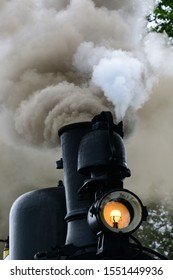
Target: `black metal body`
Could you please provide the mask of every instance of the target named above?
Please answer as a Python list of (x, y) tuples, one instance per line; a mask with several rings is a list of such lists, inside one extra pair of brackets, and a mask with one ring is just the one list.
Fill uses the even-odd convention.
[[(111, 114), (108, 112), (103, 112), (90, 122), (77, 123), (65, 126), (59, 130), (59, 135), (61, 142), (63, 159), (57, 162), (57, 168), (64, 168), (64, 183), (65, 189), (59, 181), (59, 187), (42, 189), (30, 192), (23, 195), (16, 200), (11, 208), (10, 217), (10, 252), (9, 259), (17, 260), (28, 259), (104, 259), (149, 259), (162, 258), (162, 256), (149, 249), (145, 248), (132, 236), (108, 232), (101, 228), (99, 232), (94, 233), (91, 229), (87, 220), (89, 208), (106, 193), (116, 189), (123, 189), (123, 180), (130, 175), (130, 171), (127, 167), (124, 143), (122, 139), (123, 137), (122, 123), (114, 126)], [(133, 243), (129, 242), (132, 237)]]
[(34, 259), (34, 255), (38, 252), (43, 251), (49, 251), (58, 245), (60, 246), (65, 243), (66, 229), (66, 223), (64, 219), (66, 212), (66, 208), (64, 192), (64, 187), (56, 187), (54, 188), (47, 188), (29, 192), (19, 197), (14, 203), (11, 209), (10, 214), (10, 230), (9, 234), (10, 238), (10, 254), (9, 259), (14, 260), (30, 260)]
[(92, 203), (94, 199), (93, 194), (85, 196), (79, 194), (78, 192), (79, 188), (83, 185), (84, 181), (90, 177), (82, 175), (77, 172), (78, 166), (78, 151), (80, 142), (83, 136), (91, 130), (91, 123), (85, 122), (87, 123), (80, 123), (69, 125), (64, 127), (59, 131), (59, 135), (61, 140), (64, 174), (64, 179), (65, 191), (67, 207), (67, 211), (66, 220), (68, 225), (66, 241), (66, 245), (72, 244), (78, 247), (88, 246), (92, 244), (96, 244), (96, 237), (88, 225), (87, 220), (87, 216), (88, 210)]

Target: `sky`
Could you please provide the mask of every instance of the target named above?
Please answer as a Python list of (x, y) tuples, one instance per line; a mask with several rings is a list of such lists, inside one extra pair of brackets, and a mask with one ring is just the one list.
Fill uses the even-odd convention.
[(168, 38), (164, 35), (153, 33), (149, 34), (146, 28), (147, 24), (145, 16), (153, 9), (153, 1), (131, 0), (114, 1), (90, 0), (66, 0), (61, 1), (53, 0), (10, 1), (0, 0), (0, 132), (0, 149), (1, 153), (0, 166), (0, 188), (1, 192), (0, 201), (0, 232), (2, 236), (8, 233), (8, 216), (12, 204), (19, 195), (30, 190), (52, 186), (56, 186), (58, 179), (62, 179), (63, 174), (55, 169), (55, 161), (61, 157), (61, 148), (57, 133), (59, 128), (66, 124), (83, 121), (90, 121), (93, 116), (104, 110), (109, 110), (113, 113), (115, 122), (124, 121), (125, 140), (128, 165), (133, 175), (125, 181), (126, 188), (137, 193), (144, 199), (159, 199), (167, 192), (172, 193), (172, 150), (173, 134), (172, 130), (173, 100), (172, 93), (173, 79), (173, 47), (168, 44)]

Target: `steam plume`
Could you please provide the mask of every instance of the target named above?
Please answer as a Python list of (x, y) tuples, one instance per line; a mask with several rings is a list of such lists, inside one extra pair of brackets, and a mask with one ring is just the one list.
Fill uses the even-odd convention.
[[(113, 112), (115, 121), (124, 120), (126, 136), (133, 131), (137, 116), (139, 117), (139, 126), (133, 139), (127, 141), (129, 166), (133, 171), (132, 181), (138, 186), (139, 191), (144, 190), (147, 194), (151, 187), (161, 181), (168, 191), (171, 180), (171, 175), (161, 171), (164, 166), (158, 164), (160, 158), (165, 159), (167, 170), (170, 171), (170, 156), (172, 133), (172, 125), (170, 121), (172, 113), (171, 106), (172, 101), (171, 90), (173, 67), (172, 59), (173, 53), (172, 47), (167, 45), (167, 38), (156, 34), (147, 35), (145, 17), (152, 8), (152, 1), (126, 0), (121, 1), (61, 0), (39, 0), (25, 1), (0, 1), (0, 61), (1, 65), (0, 74), (0, 125), (1, 133), (0, 140), (1, 162), (0, 176), (1, 180), (1, 198), (0, 202), (1, 222), (7, 224), (9, 208), (16, 197), (27, 190), (56, 184), (58, 175), (54, 168), (54, 163), (57, 158), (58, 146), (57, 132), (60, 127), (66, 124), (81, 121), (87, 121), (103, 110), (109, 110)], [(159, 152), (153, 149), (157, 138)], [(151, 102), (146, 103), (153, 91)]]

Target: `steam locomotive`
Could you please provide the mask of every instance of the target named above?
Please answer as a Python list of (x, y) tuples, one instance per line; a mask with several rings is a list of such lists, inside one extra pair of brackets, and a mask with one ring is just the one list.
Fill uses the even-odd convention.
[(64, 168), (64, 181), (59, 181), (57, 187), (46, 188), (33, 191), (24, 194), (17, 199), (12, 206), (10, 213), (9, 224), (9, 242), (6, 239), (6, 244), (9, 243), (9, 253), (7, 245), (5, 251), (5, 258), (12, 260), (25, 260), (42, 259), (67, 260), (88, 259), (92, 260), (105, 259), (165, 259), (165, 257), (154, 251), (144, 246), (132, 235), (147, 218), (147, 209), (142, 203), (139, 197), (135, 193), (123, 188), (123, 180), (131, 175), (130, 170), (127, 166), (125, 148), (123, 140), (123, 123), (114, 124), (112, 114), (108, 111), (95, 116), (90, 122), (85, 122), (75, 123), (62, 127), (58, 133), (60, 138), (62, 150), (62, 158), (57, 161), (57, 169)]

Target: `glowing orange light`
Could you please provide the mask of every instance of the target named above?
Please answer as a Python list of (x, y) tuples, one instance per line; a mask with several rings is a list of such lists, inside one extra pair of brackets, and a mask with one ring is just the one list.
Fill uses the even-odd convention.
[(127, 207), (123, 204), (119, 202), (115, 201), (109, 201), (105, 206), (103, 211), (103, 215), (106, 222), (109, 226), (120, 229), (128, 226), (130, 222), (130, 213)]

